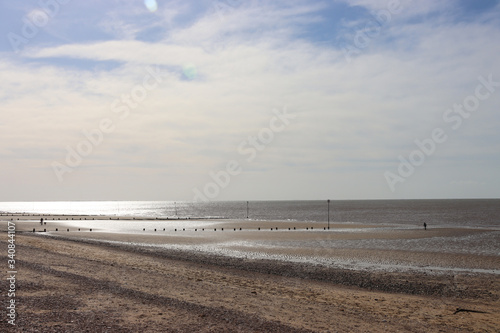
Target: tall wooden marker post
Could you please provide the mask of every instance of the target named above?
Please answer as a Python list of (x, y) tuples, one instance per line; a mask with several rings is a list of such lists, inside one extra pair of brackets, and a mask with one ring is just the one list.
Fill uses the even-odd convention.
[(327, 200), (328, 208), (328, 231), (330, 228), (330, 199)]

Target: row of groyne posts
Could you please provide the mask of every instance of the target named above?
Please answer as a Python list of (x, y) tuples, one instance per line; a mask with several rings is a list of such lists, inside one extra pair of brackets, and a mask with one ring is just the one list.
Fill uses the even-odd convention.
[[(40, 230), (38, 231), (40, 232), (47, 232), (47, 229), (45, 228), (42, 230), (44, 231)], [(36, 231), (37, 233), (36, 228), (33, 228), (32, 232), (35, 233)], [(70, 230), (71, 229), (67, 228), (67, 232), (70, 232)], [(59, 231), (59, 229), (57, 228), (55, 228), (55, 231)], [(89, 231), (92, 232), (92, 230), (94, 229), (90, 228)], [(78, 228), (78, 231), (81, 231), (81, 228)]]
[[(323, 227), (323, 230), (330, 230), (330, 204), (331, 200), (329, 198), (327, 201), (327, 227)], [(198, 220), (203, 218), (181, 217), (170, 218), (157, 218), (154, 220)], [(48, 214), (35, 214), (19, 213), (18, 216), (53, 216)], [(69, 221), (69, 217), (63, 218), (65, 216), (56, 218), (52, 217), (52, 221)], [(78, 217), (80, 218), (71, 217), (71, 220), (87, 220), (87, 217)], [(252, 230), (256, 229), (251, 229), (233, 228), (232, 227), (233, 231)], [(314, 227), (305, 227), (307, 228), (302, 228), (302, 230), (314, 230)], [(205, 231), (205, 228), (195, 228), (194, 231)], [(295, 227), (288, 227), (288, 231), (295, 230), (299, 230)], [(109, 216), (109, 220), (120, 220), (120, 217), (113, 218)], [(271, 231), (275, 230), (276, 231), (280, 230), (279, 227), (270, 228)], [(137, 220), (134, 218), (122, 218), (122, 220)], [(5, 216), (13, 216), (17, 214), (5, 214)], [(89, 218), (88, 216), (88, 220), (95, 220), (95, 217)], [(264, 230), (260, 226), (255, 230)], [(248, 200), (247, 202), (247, 219), (248, 217)], [(180, 229), (174, 229), (174, 232), (181, 231)], [(47, 228), (43, 228), (43, 232), (47, 232)], [(36, 232), (36, 228), (33, 228), (32, 232)], [(71, 228), (67, 228), (66, 231), (69, 232)], [(160, 231), (158, 229), (154, 229), (154, 232)], [(217, 232), (217, 227), (212, 230)], [(224, 228), (220, 228), (220, 231), (224, 231)], [(1, 213), (0, 216), (4, 216), (4, 213)], [(57, 227), (54, 231), (59, 231)], [(144, 227), (142, 231), (147, 231)], [(182, 231), (187, 231), (184, 227)], [(91, 233), (92, 228), (88, 229)], [(78, 231), (81, 231), (81, 228), (78, 228)], [(163, 228), (163, 231), (166, 231), (166, 228)], [(44, 222), (45, 226), (48, 222)], [(282, 230), (287, 230), (284, 227)], [(97, 218), (101, 220), (103, 218)], [(138, 220), (142, 220), (144, 219), (136, 219)]]
[[(138, 221), (143, 220), (160, 220), (158, 221), (167, 220), (196, 220), (205, 219), (202, 217), (176, 217), (154, 218), (137, 218), (133, 217), (129, 218), (111, 217), (107, 218), (103, 217), (98, 217), (97, 220), (123, 220), (127, 221), (136, 220)], [(55, 218), (55, 217), (45, 219), (47, 220), (58, 221), (81, 220), (95, 220), (95, 217), (89, 218), (91, 217), (77, 217), (79, 218), (71, 217), (66, 217), (63, 214), (62, 217)], [(23, 213), (17, 214), (8, 214), (0, 213), (0, 216), (23, 216), (27, 217), (32, 216), (42, 217), (47, 216), (54, 216), (54, 214), (21, 214)], [(211, 217), (210, 220), (217, 219), (222, 219), (224, 218)], [(17, 220), (18, 221), (21, 219), (17, 218)]]
[[(279, 229), (278, 227), (273, 227), (269, 229), (271, 230), (269, 231), (288, 230), (288, 231), (295, 230), (315, 230), (314, 227), (308, 227), (300, 229), (300, 228), (293, 227), (283, 228)], [(260, 227), (258, 227), (254, 229), (233, 228), (231, 228), (225, 230), (241, 231), (245, 230), (246, 231), (259, 230), (257, 231), (264, 230), (268, 230)], [(195, 232), (200, 231), (205, 231), (205, 228), (197, 228), (193, 229)], [(224, 228), (213, 228), (213, 232), (214, 231), (224, 231)], [(182, 229), (174, 229), (175, 232), (182, 231), (186, 231), (185, 227), (181, 230)], [(323, 230), (326, 230), (328, 228), (324, 227), (323, 226)], [(145, 227), (144, 229), (143, 227), (143, 231), (146, 231)], [(158, 229), (154, 229), (155, 233)], [(317, 227), (316, 230), (320, 230)], [(207, 229), (207, 231), (212, 229)], [(165, 228), (162, 230), (165, 231)]]
[[(291, 227), (285, 228), (271, 227), (270, 231), (286, 230), (290, 231), (295, 230), (307, 230), (305, 231), (312, 230), (310, 231), (317, 230), (321, 230), (313, 227), (308, 227), (300, 229), (301, 228)], [(233, 228), (226, 228), (226, 232), (228, 230), (238, 231), (267, 230), (267, 227), (266, 229), (259, 227), (253, 229)], [(191, 230), (197, 232), (200, 231), (208, 231), (212, 230), (211, 228), (196, 228)], [(187, 228), (177, 229), (177, 228), (172, 231), (179, 232), (186, 231)], [(213, 227), (213, 231), (224, 231), (224, 228), (214, 228)], [(161, 230), (155, 227), (154, 232), (160, 231), (169, 231), (164, 228)], [(47, 228), (44, 228), (43, 231), (39, 228), (38, 232), (47, 232)], [(32, 228), (32, 233), (37, 232), (36, 228)], [(91, 232), (94, 230), (91, 228), (89, 229), (84, 229), (83, 231), (89, 230)], [(70, 228), (66, 228), (66, 232), (70, 232)], [(77, 231), (82, 231), (82, 228), (78, 228)], [(56, 233), (60, 228), (55, 228)], [(327, 228), (323, 226), (323, 230), (327, 230)], [(144, 227), (142, 231), (148, 231)]]

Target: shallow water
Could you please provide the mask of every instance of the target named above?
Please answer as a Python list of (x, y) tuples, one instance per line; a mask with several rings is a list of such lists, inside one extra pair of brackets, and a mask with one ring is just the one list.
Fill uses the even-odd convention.
[[(231, 243), (212, 245), (214, 244), (191, 245), (169, 244), (161, 244), (139, 243), (115, 241), (104, 241), (108, 243), (164, 249), (191, 251), (224, 256), (256, 260), (260, 259), (273, 260), (310, 264), (343, 269), (372, 271), (393, 272), (425, 272), (431, 274), (456, 273), (483, 273), (500, 275), (500, 267), (491, 269), (468, 267), (456, 267), (443, 265), (439, 266), (405, 263), (397, 263), (389, 261), (354, 258), (327, 258), (319, 256), (303, 256), (280, 254), (273, 254), (260, 251), (242, 250), (236, 250), (229, 248), (235, 245), (246, 245), (243, 243)], [(251, 248), (256, 244), (246, 243)], [(102, 241), (94, 239), (96, 241)]]
[(145, 228), (147, 233), (152, 233), (154, 229), (161, 230), (165, 229), (169, 231), (186, 229), (203, 228), (208, 228), (217, 223), (213, 221), (200, 221), (186, 220), (166, 221), (144, 220), (139, 221), (135, 220), (86, 220), (62, 221), (52, 221), (48, 220), (46, 224), (50, 226), (51, 222), (58, 222), (62, 223), (70, 228), (84, 228), (88, 229), (91, 228), (97, 231), (116, 233), (129, 233), (133, 234), (142, 233)]
[[(266, 259), (315, 264), (333, 267), (360, 270), (393, 271), (416, 271), (432, 273), (454, 272), (485, 273), (500, 274), (500, 231), (482, 229), (460, 228), (423, 231), (407, 228), (352, 228), (308, 231), (304, 229), (287, 231), (286, 227), (277, 231), (250, 229), (234, 231), (231, 227), (221, 232), (220, 221), (176, 221), (174, 225), (159, 221), (70, 221), (67, 225), (74, 229), (88, 223), (85, 227), (98, 226), (106, 226), (106, 233), (100, 233), (99, 237), (93, 233), (73, 233), (73, 236), (88, 238), (105, 242), (162, 249), (174, 249), (250, 259)], [(67, 232), (48, 232), (52, 235), (67, 236)], [(194, 232), (193, 223), (199, 228), (205, 228), (205, 231)], [(269, 221), (268, 226), (278, 224)], [(163, 231), (165, 225), (172, 227)], [(214, 225), (218, 231), (214, 231)]]
[[(202, 203), (176, 202), (61, 202), (39, 203), (0, 203), (0, 211), (22, 213), (104, 215), (134, 217), (138, 220), (93, 220), (53, 221), (66, 224), (70, 228), (90, 228), (116, 234), (139, 235), (143, 236), (152, 235), (161, 236), (160, 230), (166, 236), (165, 243), (174, 238), (193, 238), (198, 243), (188, 244), (163, 244), (141, 243), (141, 245), (180, 249), (240, 257), (272, 259), (311, 263), (345, 268), (379, 270), (462, 271), (479, 272), (484, 269), (472, 262), (433, 265), (435, 261), (423, 259), (419, 263), (387, 261), (383, 258), (353, 258), (327, 255), (339, 250), (390, 251), (404, 251), (426, 255), (463, 255), (469, 260), (488, 258), (488, 266), (496, 275), (500, 269), (500, 261), (496, 264), (491, 262), (496, 257), (500, 259), (500, 199), (483, 200), (383, 200), (361, 201), (330, 201), (330, 223), (340, 223), (342, 227), (324, 231), (316, 224), (320, 222), (323, 227), (327, 225), (328, 213), (326, 201), (271, 201), (249, 202), (249, 219), (245, 219), (247, 202), (224, 202)], [(274, 231), (271, 239), (263, 233), (257, 236), (246, 229), (255, 229), (256, 221), (276, 221), (286, 221), (290, 225), (315, 225), (314, 230), (301, 234), (284, 230)], [(233, 237), (228, 233), (194, 233), (194, 229), (219, 227), (225, 223), (230, 223), (232, 219), (245, 229)], [(431, 232), (444, 227), (472, 231), (444, 234)], [(186, 220), (187, 217), (221, 217), (229, 220)], [(166, 217), (185, 218), (181, 220), (155, 220)], [(427, 224), (430, 232), (423, 235), (423, 223)], [(294, 255), (286, 254), (286, 250), (295, 251)], [(371, 225), (367, 227), (354, 226), (354, 224)], [(46, 225), (49, 229), (52, 221), (48, 220)], [(298, 254), (301, 250), (309, 255)]]
[(484, 231), (486, 232), (458, 237), (439, 237), (408, 239), (384, 239), (328, 240), (311, 240), (299, 242), (295, 241), (262, 241), (254, 246), (273, 246), (289, 248), (293, 248), (338, 249), (355, 249), (378, 250), (403, 250), (417, 252), (432, 252), (441, 253), (464, 254), (487, 255), (500, 256), (500, 231)]
[[(452, 199), (444, 200), (332, 200), (328, 206), (327, 200), (315, 201), (248, 201), (248, 217), (252, 220), (265, 220), (306, 221), (327, 222), (329, 214), (331, 222), (351, 222), (377, 224), (422, 226), (424, 222), (431, 226), (460, 226), (500, 228), (500, 199)], [(192, 217), (216, 217), (236, 219), (247, 219), (247, 201), (210, 202), (206, 203), (158, 201), (80, 201), (78, 202), (0, 202), (0, 212), (9, 212), (45, 214), (131, 216), (139, 218)]]

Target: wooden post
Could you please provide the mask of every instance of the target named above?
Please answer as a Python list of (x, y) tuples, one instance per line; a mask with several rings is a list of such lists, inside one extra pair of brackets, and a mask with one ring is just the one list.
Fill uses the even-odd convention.
[(330, 228), (330, 199), (327, 200), (328, 206), (328, 231)]

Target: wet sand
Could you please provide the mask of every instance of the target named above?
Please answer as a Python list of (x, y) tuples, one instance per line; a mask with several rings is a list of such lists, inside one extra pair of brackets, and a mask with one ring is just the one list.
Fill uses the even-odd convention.
[[(471, 229), (407, 230), (389, 230), (363, 225), (337, 225), (335, 231), (296, 222), (257, 222), (253, 225), (239, 221), (210, 221), (210, 230), (203, 231), (167, 229), (139, 231), (135, 234), (111, 233), (72, 229), (68, 233), (66, 224), (52, 221), (42, 227), (34, 218), (32, 222), (16, 221), (17, 309), (17, 331), (62, 332), (134, 332), (330, 332), (343, 331), (366, 332), (466, 332), (499, 331), (500, 283), (499, 275), (461, 272), (404, 271), (348, 269), (296, 260), (275, 260), (308, 257), (342, 257), (363, 260), (470, 268), (499, 269), (498, 256), (490, 255), (377, 250), (326, 248), (316, 249), (288, 246), (269, 246), (260, 248), (260, 244), (275, 242), (340, 241), (356, 239), (409, 239), (469, 235), (488, 231)], [(7, 237), (4, 231), (0, 246), (7, 249)], [(5, 331), (11, 327), (2, 319), (0, 330)], [(288, 226), (305, 227), (309, 230), (287, 230)], [(247, 256), (232, 256), (230, 251), (239, 251)], [(249, 253), (258, 252), (267, 256), (254, 258)], [(7, 290), (7, 282), (2, 278), (1, 289)], [(0, 222), (0, 230), (6, 231), (6, 222)], [(2, 292), (2, 305), (8, 298)], [(206, 249), (227, 249), (219, 252)], [(6, 253), (1, 257), (7, 263)], [(38, 232), (43, 227), (47, 232)]]
[(429, 273), (454, 272), (482, 272), (500, 275), (500, 230), (464, 228), (429, 228), (425, 230), (420, 227), (411, 228), (407, 226), (396, 228), (392, 226), (345, 223), (331, 224), (328, 230), (325, 223), (308, 222), (228, 220), (182, 220), (178, 221), (136, 220), (124, 218), (82, 217), (71, 217), (66, 221), (51, 220), (55, 217), (45, 217), (45, 225), (40, 225), (38, 216), (17, 223), (17, 230), (28, 232), (32, 231), (47, 236), (68, 238), (87, 239), (98, 241), (158, 247), (168, 249), (203, 252), (203, 253), (251, 259), (272, 259), (281, 261), (304, 262), (342, 268), (389, 271), (424, 271)]

